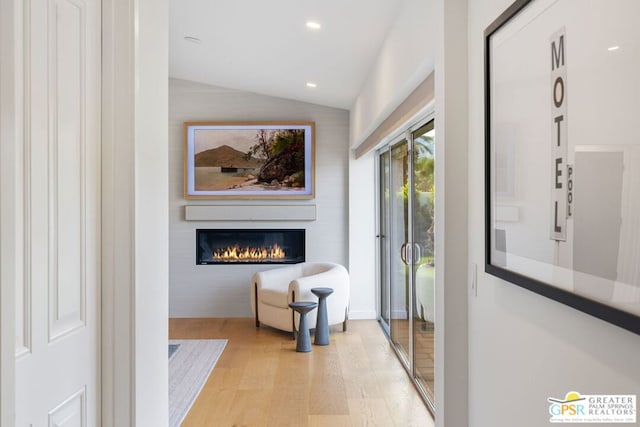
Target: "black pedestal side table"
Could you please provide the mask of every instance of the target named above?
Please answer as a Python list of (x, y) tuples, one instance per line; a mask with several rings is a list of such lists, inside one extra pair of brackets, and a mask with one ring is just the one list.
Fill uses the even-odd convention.
[(334, 290), (328, 287), (320, 287), (316, 288), (312, 288), (311, 292), (319, 298), (318, 305), (316, 327), (315, 331), (314, 344), (317, 345), (329, 345), (330, 341), (326, 299)]
[(308, 325), (307, 324), (306, 314), (310, 311), (317, 307), (317, 303), (309, 301), (298, 301), (289, 303), (289, 307), (299, 313), (300, 317), (297, 336), (296, 349), (297, 352), (311, 352), (311, 343)]

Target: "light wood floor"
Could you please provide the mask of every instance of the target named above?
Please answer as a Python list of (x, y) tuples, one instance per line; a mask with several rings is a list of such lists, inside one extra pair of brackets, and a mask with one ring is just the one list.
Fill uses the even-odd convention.
[(293, 426), (297, 427), (316, 426), (382, 426), (387, 427), (434, 426), (432, 418), (375, 320), (349, 320), (349, 330), (344, 334), (339, 327), (332, 327), (330, 346), (314, 346), (311, 353), (295, 353), (295, 342), (289, 335), (267, 327), (256, 328), (253, 319), (229, 319), (169, 319), (170, 339), (193, 339), (222, 338), (229, 339), (226, 348), (184, 422), (183, 427), (217, 426)]

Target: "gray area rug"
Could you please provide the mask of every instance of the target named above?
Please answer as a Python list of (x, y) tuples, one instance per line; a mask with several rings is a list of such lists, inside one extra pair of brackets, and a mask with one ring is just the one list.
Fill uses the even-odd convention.
[(171, 359), (171, 358), (180, 345), (181, 344), (169, 344), (168, 347), (168, 358)]
[(180, 426), (201, 390), (225, 347), (228, 340), (218, 339), (212, 340), (169, 340), (169, 427), (175, 427)]

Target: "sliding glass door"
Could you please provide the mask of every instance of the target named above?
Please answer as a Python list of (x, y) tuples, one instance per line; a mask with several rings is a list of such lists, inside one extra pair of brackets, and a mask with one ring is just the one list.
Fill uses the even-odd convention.
[(387, 150), (379, 154), (378, 161), (378, 198), (380, 207), (378, 219), (378, 245), (379, 273), (378, 275), (380, 284), (380, 320), (384, 330), (389, 334), (391, 319), (390, 288), (390, 257), (389, 226), (390, 220), (389, 215), (390, 175), (390, 152)]
[(413, 373), (420, 389), (424, 391), (429, 401), (434, 402), (434, 334), (435, 312), (434, 227), (434, 200), (435, 132), (433, 121), (412, 132), (413, 147), (412, 152), (413, 161), (412, 198), (412, 246), (414, 250), (412, 266), (413, 273), (414, 301), (412, 309), (413, 355)]
[(426, 401), (433, 410), (434, 402), (434, 323), (435, 319), (434, 264), (434, 189), (435, 144), (433, 120), (421, 126), (407, 131), (405, 135), (378, 151), (378, 224), (379, 250), (380, 320), (402, 362), (411, 375)]
[(408, 366), (410, 361), (410, 352), (409, 309), (411, 301), (410, 272), (407, 263), (407, 258), (409, 251), (410, 215), (408, 194), (410, 173), (410, 152), (407, 140), (403, 140), (391, 148), (390, 188), (391, 194), (389, 199), (390, 223), (389, 231), (390, 253), (390, 298), (391, 312), (390, 333), (391, 339), (404, 363)]

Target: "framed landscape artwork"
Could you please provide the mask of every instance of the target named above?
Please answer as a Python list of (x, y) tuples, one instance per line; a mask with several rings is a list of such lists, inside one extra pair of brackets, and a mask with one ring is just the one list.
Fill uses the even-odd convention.
[(640, 49), (639, 2), (630, 0), (612, 2), (593, 0), (586, 8), (582, 0), (519, 0), (514, 3), (485, 30), (485, 122), (486, 272), (640, 335), (640, 121)]
[(188, 122), (184, 124), (185, 140), (185, 199), (264, 199), (268, 198), (287, 199), (310, 199), (314, 197), (314, 142), (315, 126), (314, 122)]

